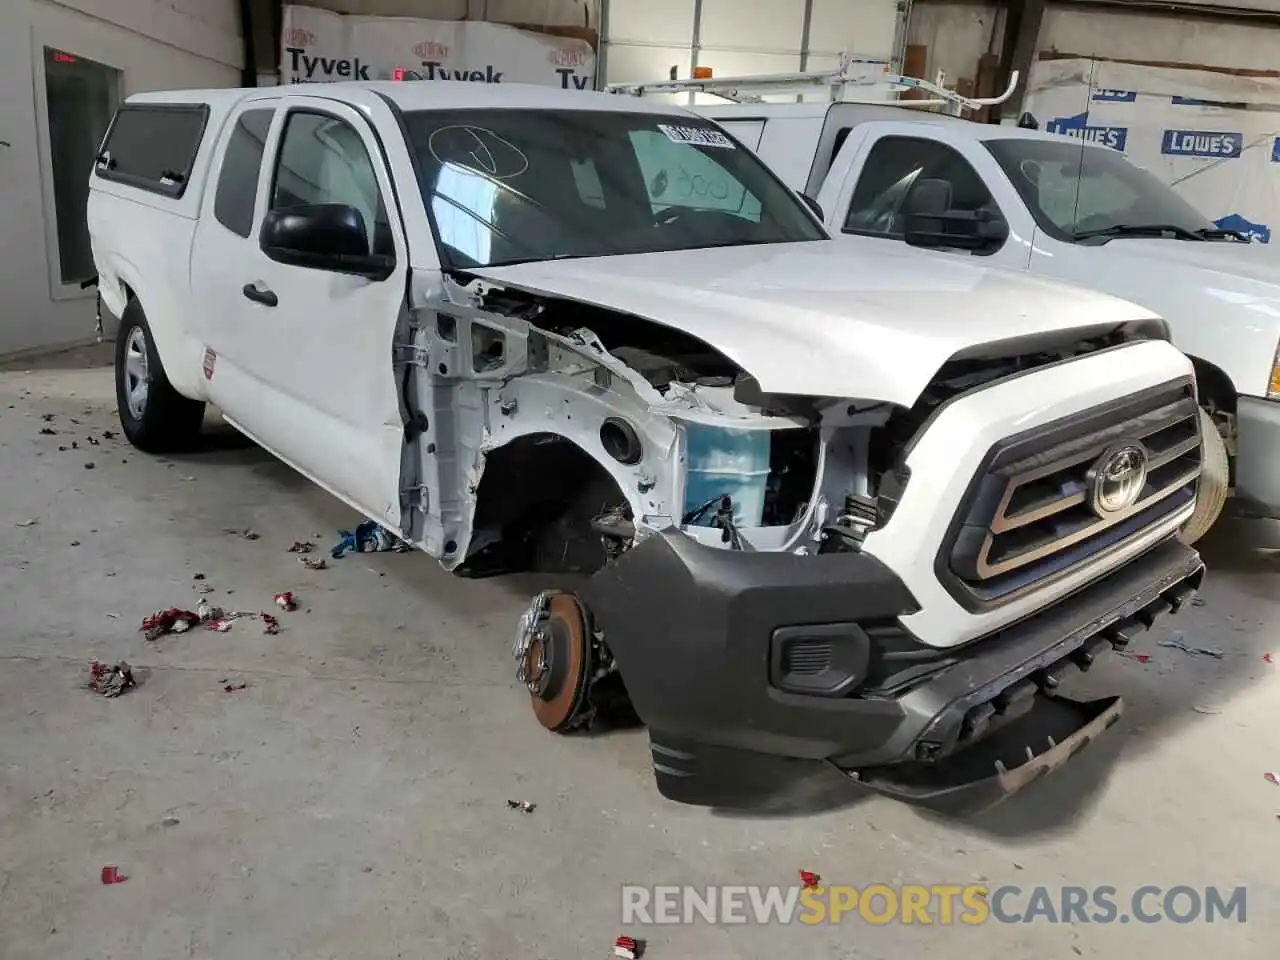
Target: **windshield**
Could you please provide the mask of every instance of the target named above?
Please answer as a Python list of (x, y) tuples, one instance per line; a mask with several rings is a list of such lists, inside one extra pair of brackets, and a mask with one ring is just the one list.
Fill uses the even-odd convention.
[(1215, 229), (1208, 219), (1151, 173), (1128, 162), (1123, 155), (1111, 149), (1085, 146), (1067, 139), (1060, 141), (999, 137), (984, 142), (1006, 173), (1043, 230), (1060, 240), (1078, 239), (1077, 235), (1121, 227), (1159, 226), (1189, 232)]
[(720, 246), (819, 240), (827, 236), (800, 201), (756, 157), (713, 124), (694, 117), (579, 110), (510, 110), (409, 112), (406, 117), (410, 143), (416, 155), (423, 198), (432, 216), (445, 265), (460, 268), (577, 257), (590, 257)]

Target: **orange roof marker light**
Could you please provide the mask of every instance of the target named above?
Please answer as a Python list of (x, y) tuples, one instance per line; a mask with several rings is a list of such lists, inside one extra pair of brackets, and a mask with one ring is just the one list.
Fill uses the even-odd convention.
[(692, 80), (707, 80), (713, 78), (713, 71), (711, 67), (701, 66), (697, 66), (693, 68)]

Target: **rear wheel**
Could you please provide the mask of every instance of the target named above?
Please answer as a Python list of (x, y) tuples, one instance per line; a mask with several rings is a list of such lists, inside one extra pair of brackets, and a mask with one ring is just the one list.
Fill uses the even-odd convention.
[(126, 308), (118, 330), (115, 357), (115, 370), (118, 411), (123, 432), (133, 445), (146, 452), (161, 453), (189, 447), (199, 435), (204, 413), (204, 404), (184, 397), (173, 388), (166, 376), (140, 303), (133, 299)]
[(1229, 491), (1230, 481), (1230, 463), (1225, 442), (1217, 426), (1208, 412), (1201, 408), (1199, 414), (1202, 437), (1202, 470), (1197, 488), (1197, 500), (1195, 510), (1179, 532), (1179, 538), (1188, 545), (1194, 544), (1206, 534), (1216, 521), (1224, 508)]

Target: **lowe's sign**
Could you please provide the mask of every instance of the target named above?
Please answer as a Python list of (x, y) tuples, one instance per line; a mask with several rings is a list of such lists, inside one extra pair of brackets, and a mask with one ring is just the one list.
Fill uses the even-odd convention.
[(1165, 130), (1163, 134), (1161, 152), (1164, 156), (1228, 159), (1240, 157), (1243, 151), (1243, 134), (1239, 132), (1225, 132), (1182, 130)]
[(1123, 103), (1134, 103), (1137, 99), (1137, 91), (1132, 91), (1120, 90), (1100, 89), (1093, 94), (1092, 100), (1096, 102)]
[(1125, 150), (1129, 128), (1112, 126), (1091, 126), (1087, 124), (1088, 111), (1071, 116), (1053, 118), (1046, 125), (1047, 132), (1069, 136), (1100, 144), (1122, 152)]

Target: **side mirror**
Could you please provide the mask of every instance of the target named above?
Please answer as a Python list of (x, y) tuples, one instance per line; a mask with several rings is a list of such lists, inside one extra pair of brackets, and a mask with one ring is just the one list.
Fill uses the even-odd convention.
[(284, 264), (365, 277), (372, 280), (385, 280), (392, 274), (395, 265), (393, 257), (370, 252), (367, 228), (363, 215), (354, 207), (343, 204), (315, 204), (289, 207), (268, 211), (259, 236), (261, 248), (270, 259)]
[(956, 210), (911, 213), (907, 218), (904, 239), (908, 245), (929, 248), (949, 248), (984, 251), (999, 247), (1008, 237), (1008, 224), (991, 210), (979, 209), (974, 211)]
[(819, 221), (825, 222), (825, 215), (821, 206), (818, 201), (805, 193), (797, 191), (798, 195), (806, 205), (815, 215)]

